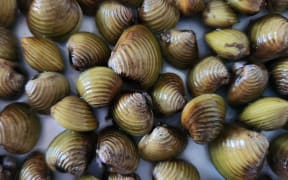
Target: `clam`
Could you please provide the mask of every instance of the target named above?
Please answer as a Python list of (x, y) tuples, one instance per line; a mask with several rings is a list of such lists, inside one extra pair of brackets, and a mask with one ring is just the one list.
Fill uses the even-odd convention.
[(277, 97), (268, 97), (257, 100), (246, 107), (240, 115), (239, 120), (244, 123), (248, 125), (256, 128), (262, 130), (272, 130), (280, 128), (286, 124), (288, 120), (288, 101), (285, 100)]
[(24, 164), (23, 164), (19, 174), (19, 180), (38, 179), (52, 180), (52, 174), (46, 164), (45, 160), (45, 156), (40, 152), (34, 152), (25, 160)]
[(41, 127), (39, 119), (35, 113), (31, 109), (27, 104), (23, 103), (12, 103), (4, 108), (4, 109), (0, 114), (0, 143), (4, 148), (7, 151), (11, 153), (23, 154), (29, 152), (35, 146), (38, 141), (40, 135)]
[(222, 175), (226, 179), (244, 179), (249, 180), (256, 179), (259, 174), (266, 156), (268, 149), (269, 143), (266, 137), (260, 133), (256, 132), (240, 127), (233, 125), (227, 125), (224, 130), (218, 138), (209, 145), (210, 159), (211, 157), (212, 162), (216, 168)]
[(62, 41), (68, 38), (73, 33), (78, 31), (82, 22), (82, 11), (79, 5), (76, 0), (33, 0), (30, 6), (29, 11), (27, 17), (27, 23), (30, 30), (36, 37), (44, 37)]
[(160, 34), (160, 42), (164, 56), (166, 57), (169, 63), (178, 68), (182, 69), (186, 69), (194, 65), (195, 63), (198, 59), (198, 49), (196, 37), (195, 33), (191, 30), (182, 30), (170, 29), (172, 30), (167, 30)]
[(264, 65), (258, 64), (247, 64), (247, 62), (241, 61), (243, 62), (238, 62), (233, 65), (232, 69), (235, 76), (234, 80), (229, 90), (228, 95), (228, 100), (232, 105), (236, 105), (243, 104), (250, 102), (260, 97), (262, 94), (268, 83), (268, 72)]
[(26, 78), (24, 72), (19, 65), (14, 62), (13, 62), (3, 59), (0, 58), (0, 97), (6, 99), (11, 99), (19, 96), (23, 90), (24, 89), (24, 85), (26, 81)]
[(49, 113), (50, 109), (51, 105), (52, 106), (70, 93), (70, 88), (69, 83), (65, 76), (59, 73), (53, 72), (43, 72), (36, 76), (32, 79), (28, 81), (25, 87), (25, 92), (28, 97), (29, 101), (29, 103), (33, 109), (43, 113)]
[(279, 15), (266, 15), (256, 20), (251, 26), (250, 32), (249, 36), (253, 52), (251, 59), (257, 62), (263, 62), (271, 60), (276, 58), (282, 55), (288, 48), (288, 22), (286, 17)]
[(88, 104), (92, 106), (97, 108), (107, 106), (121, 90), (123, 82), (122, 81), (121, 77), (120, 77), (110, 69), (106, 67), (95, 67), (87, 70), (80, 74), (77, 81), (76, 86), (79, 93)]
[(193, 14), (198, 13), (203, 11), (205, 7), (205, 1), (201, 0), (176, 0), (176, 5), (182, 14), (186, 16)]
[(288, 9), (288, 0), (268, 0), (268, 3), (271, 10), (275, 12), (280, 12), (284, 11)]
[(1, 155), (0, 158), (0, 179), (3, 180), (14, 180), (16, 179), (17, 167), (17, 162), (15, 158), (11, 156), (5, 155)]
[(16, 0), (0, 0), (0, 26), (5, 27), (11, 27), (15, 21), (17, 16), (17, 4)]
[(192, 95), (197, 96), (202, 94), (213, 93), (222, 86), (228, 84), (230, 79), (228, 70), (227, 69), (223, 62), (218, 58), (214, 56), (209, 56), (200, 61), (189, 73), (187, 82), (188, 86), (189, 89)]
[(114, 44), (116, 43), (123, 31), (131, 25), (134, 24), (135, 18), (135, 12), (132, 8), (128, 7), (127, 7), (116, 1), (105, 1), (100, 5), (99, 9), (96, 14), (96, 24), (99, 31), (102, 35), (109, 43)]
[(76, 33), (70, 37), (68, 41), (67, 46), (69, 53), (70, 62), (74, 69), (79, 70), (84, 70), (94, 66), (97, 66), (106, 65), (108, 60), (110, 56), (110, 49), (108, 45), (99, 37), (91, 33), (87, 32), (79, 32), (81, 33)]
[(108, 66), (114, 70), (118, 74), (125, 78), (138, 82), (143, 88), (147, 88), (151, 87), (158, 78), (160, 72), (162, 68), (162, 59), (160, 47), (154, 35), (145, 26), (141, 25), (134, 25), (123, 32), (114, 49), (108, 62)]
[(122, 129), (128, 133), (134, 136), (141, 136), (147, 134), (152, 128), (154, 122), (154, 118), (152, 109), (151, 104), (151, 97), (146, 93), (136, 92), (132, 92), (130, 93), (126, 93), (122, 95), (121, 96), (114, 104), (111, 111), (112, 111), (112, 116), (114, 120), (115, 123)]
[(164, 74), (160, 74), (159, 78), (154, 85), (151, 90), (151, 95), (153, 104), (153, 108), (156, 113), (156, 114), (161, 115), (168, 116), (173, 114), (181, 110), (182, 110), (186, 103), (185, 93), (185, 89), (184, 84), (181, 78), (177, 75), (173, 73), (162, 73)]
[(247, 14), (251, 14), (252, 15), (258, 13), (265, 4), (266, 3), (265, 0), (233, 0), (226, 0), (228, 4), (236, 10), (241, 13)]
[(140, 180), (139, 176), (136, 174), (123, 175), (115, 173), (110, 173), (107, 178), (107, 180)]
[(64, 70), (64, 61), (59, 48), (58, 47), (53, 41), (45, 38), (29, 37), (23, 37), (21, 40), (21, 44), (23, 52), (24, 57), (27, 63), (34, 69), (40, 72), (45, 71), (55, 71), (60, 72)]
[(85, 175), (78, 177), (77, 180), (99, 180), (96, 176), (90, 175)]
[(65, 173), (69, 173), (73, 175), (78, 176), (82, 175), (87, 169), (89, 164), (92, 159), (94, 150), (94, 143), (95, 139), (93, 133), (80, 133), (68, 130), (61, 133), (53, 139), (53, 140), (49, 145), (47, 150), (45, 159), (48, 166), (51, 170)]
[(153, 129), (151, 133), (144, 136), (143, 136), (138, 144), (138, 148), (140, 156), (144, 159), (146, 160), (153, 161), (161, 161), (171, 159), (175, 157), (181, 153), (184, 149), (187, 143), (187, 139), (185, 135), (181, 132), (181, 130), (173, 127), (163, 126), (165, 125), (161, 126), (158, 126)]
[(158, 162), (154, 168), (153, 171), (153, 177), (155, 180), (174, 179), (181, 179), (200, 180), (200, 176), (198, 171), (193, 165), (182, 160), (169, 160), (171, 161), (166, 161)]
[(230, 27), (234, 24), (238, 23), (239, 20), (238, 20), (237, 16), (227, 3), (222, 0), (211, 0), (213, 1), (209, 1), (205, 8), (203, 12), (203, 18), (205, 25), (215, 28), (221, 28)]
[(0, 27), (0, 58), (6, 59), (7, 60), (16, 61), (18, 58), (17, 41), (16, 36), (9, 30), (3, 27)]
[(84, 14), (92, 16), (95, 15), (96, 12), (100, 3), (103, 1), (101, 0), (77, 0), (77, 1), (82, 9), (82, 10)]
[(156, 32), (160, 32), (166, 29), (169, 29), (174, 27), (177, 23), (179, 19), (180, 15), (180, 13), (177, 7), (176, 8), (175, 0), (156, 0), (158, 1), (152, 0), (143, 0), (143, 2), (139, 11), (139, 16), (140, 20), (145, 26), (149, 27), (152, 31)]
[(272, 69), (272, 75), (274, 82), (275, 86), (277, 90), (281, 95), (288, 96), (288, 59), (286, 58), (282, 59), (281, 59), (273, 64)]
[(216, 52), (220, 57), (231, 60), (238, 60), (247, 56), (250, 54), (250, 48), (249, 41), (246, 35), (242, 32), (238, 30), (232, 29), (218, 29), (213, 31), (206, 34), (205, 37), (206, 41), (212, 50)]
[(182, 112), (181, 117), (181, 123), (183, 127), (189, 131), (190, 135), (195, 142), (199, 144), (209, 143), (213, 141), (220, 133), (223, 128), (224, 121), (226, 113), (226, 108), (225, 103), (222, 97), (218, 95), (214, 94), (205, 94), (196, 97), (186, 104)]
[(102, 164), (106, 167), (108, 172), (123, 174), (130, 174), (134, 172), (138, 166), (139, 162), (139, 157), (135, 146), (131, 139), (128, 136), (121, 132), (117, 130), (110, 127), (109, 127), (101, 131), (100, 133), (97, 142), (96, 155)]
[(76, 96), (67, 96), (53, 106), (51, 108), (51, 117), (59, 124), (65, 128), (70, 130), (82, 132), (80, 131), (91, 131), (95, 130), (98, 126), (98, 124), (90, 106), (83, 100)]
[(33, 0), (17, 0), (18, 7), (21, 11), (23, 14), (27, 14), (28, 10), (29, 12), (30, 5), (31, 5)]

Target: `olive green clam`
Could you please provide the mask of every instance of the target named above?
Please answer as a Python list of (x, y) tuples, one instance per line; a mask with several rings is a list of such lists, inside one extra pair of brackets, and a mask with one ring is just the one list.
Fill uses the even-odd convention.
[(139, 16), (140, 20), (144, 25), (148, 27), (154, 32), (160, 32), (166, 29), (170, 29), (174, 27), (177, 23), (180, 17), (180, 13), (176, 5), (174, 0), (156, 0), (158, 1), (152, 0), (143, 0), (143, 2), (139, 11)]
[(106, 65), (108, 60), (110, 56), (110, 51), (111, 51), (109, 47), (101, 38), (96, 35), (92, 33), (86, 32), (78, 32), (80, 33), (76, 33), (69, 38), (67, 45), (68, 50), (69, 54), (70, 62), (73, 68), (77, 70), (84, 70), (94, 66), (101, 66)]
[(31, 5), (33, 0), (17, 0), (17, 3), (18, 7), (22, 13), (26, 15), (29, 10), (30, 6)]
[(181, 153), (184, 149), (187, 143), (187, 138), (181, 131), (181, 130), (174, 127), (171, 127), (163, 125), (162, 126), (158, 126), (153, 129), (151, 133), (146, 135), (142, 137), (138, 144), (138, 148), (140, 156), (144, 159), (150, 161), (159, 161), (168, 160), (174, 158)]
[(92, 106), (97, 108), (107, 106), (115, 98), (117, 94), (121, 91), (123, 82), (120, 76), (119, 76), (115, 73), (109, 68), (105, 67), (95, 67), (87, 70), (81, 73), (78, 78), (76, 84), (77, 89), (79, 93), (88, 104)]
[(3, 27), (0, 27), (0, 58), (2, 58), (6, 60), (15, 61), (18, 59), (17, 41), (16, 36), (9, 30)]
[(182, 110), (186, 103), (185, 90), (184, 84), (181, 78), (177, 75), (173, 73), (162, 73), (164, 74), (160, 74), (159, 78), (156, 82), (152, 88), (150, 92), (152, 99), (154, 112), (158, 115), (162, 115), (167, 116), (171, 115), (181, 110)]
[(212, 162), (216, 168), (222, 175), (226, 179), (256, 179), (259, 174), (265, 159), (265, 157), (268, 151), (269, 142), (265, 136), (257, 132), (253, 131), (234, 125), (226, 125), (224, 130), (216, 140), (212, 142), (209, 146), (209, 151)]
[(222, 0), (213, 0), (208, 2), (204, 10), (202, 15), (203, 15), (204, 24), (210, 27), (217, 28), (225, 28), (230, 27), (235, 24), (239, 22), (238, 18), (236, 14), (226, 2)]
[(205, 7), (205, 1), (201, 0), (176, 0), (176, 5), (180, 11), (183, 15), (188, 16), (192, 14), (195, 14), (203, 11)]
[(95, 135), (92, 133), (80, 133), (68, 130), (65, 130), (54, 138), (52, 142), (50, 143), (46, 152), (46, 157), (45, 155), (46, 162), (49, 168), (54, 171), (58, 171), (64, 173), (69, 173), (73, 175), (78, 176), (82, 175), (87, 169), (89, 164), (92, 159), (94, 151), (94, 147)]
[(95, 15), (96, 11), (97, 11), (98, 7), (102, 0), (77, 0), (77, 1), (79, 4), (84, 14), (92, 16)]
[(136, 15), (134, 10), (132, 8), (128, 7), (127, 7), (119, 2), (115, 1), (104, 1), (100, 6), (96, 14), (96, 24), (99, 31), (102, 35), (109, 43), (114, 44), (115, 44), (125, 29), (129, 27), (130, 25), (134, 24), (135, 18)]
[(21, 44), (23, 52), (24, 58), (29, 65), (31, 67), (36, 70), (40, 72), (45, 71), (54, 71), (59, 72), (64, 71), (64, 61), (62, 56), (60, 50), (56, 44), (56, 43), (51, 40), (45, 38), (35, 37), (24, 37), (22, 38), (21, 39)]
[(18, 166), (17, 161), (14, 157), (7, 155), (1, 155), (0, 158), (0, 179), (3, 180), (15, 180), (16, 178), (17, 171)]
[(169, 63), (178, 68), (182, 69), (186, 69), (193, 66), (197, 61), (198, 59), (198, 47), (195, 33), (191, 30), (182, 30), (170, 29), (172, 30), (167, 30), (160, 34), (160, 43), (162, 50), (163, 53)]
[(195, 142), (199, 144), (203, 144), (212, 142), (220, 133), (222, 131), (226, 113), (226, 108), (225, 103), (222, 97), (218, 95), (214, 94), (206, 94), (195, 97), (191, 101), (187, 103), (182, 112), (181, 117), (181, 123), (184, 128), (188, 130), (190, 135)]
[(153, 177), (155, 180), (174, 179), (200, 180), (200, 176), (198, 170), (191, 164), (182, 160), (168, 160), (170, 161), (166, 161), (158, 162), (155, 166), (153, 170)]
[(59, 124), (63, 127), (67, 129), (79, 132), (91, 131), (95, 130), (98, 126), (98, 124), (92, 110), (88, 104), (83, 100), (76, 96), (67, 96), (53, 106), (51, 108), (51, 117)]
[(108, 127), (100, 132), (97, 142), (96, 155), (99, 160), (105, 165), (107, 171), (113, 173), (126, 174), (130, 174), (134, 172), (138, 166), (139, 162), (140, 159), (135, 146), (131, 139), (125, 134), (118, 130), (110, 127)]
[(206, 34), (205, 37), (207, 43), (213, 51), (217, 53), (220, 57), (230, 60), (238, 60), (247, 56), (250, 54), (250, 46), (248, 38), (244, 33), (238, 30), (234, 29), (218, 29), (213, 31)]
[(239, 12), (245, 14), (250, 14), (252, 15), (258, 13), (264, 6), (266, 2), (264, 1), (266, 0), (226, 0), (229, 5)]
[(32, 79), (28, 81), (25, 87), (25, 92), (28, 97), (28, 100), (31, 107), (36, 110), (42, 113), (49, 113), (50, 111), (51, 106), (52, 106), (59, 101), (64, 97), (69, 95), (70, 91), (70, 88), (69, 83), (65, 76), (59, 73), (55, 72), (44, 72), (37, 75)]
[(239, 120), (244, 123), (255, 128), (262, 130), (272, 130), (280, 128), (286, 124), (288, 120), (288, 101), (277, 97), (266, 97), (261, 99), (260, 99), (248, 105), (243, 111), (240, 115)]
[(73, 33), (78, 31), (82, 22), (83, 15), (81, 8), (76, 0), (33, 0), (30, 6), (27, 16), (27, 23), (30, 30), (36, 37), (42, 37), (49, 38), (62, 41), (68, 38)]
[(188, 87), (192, 95), (197, 96), (202, 94), (213, 93), (220, 88), (220, 87), (229, 83), (230, 76), (228, 70), (222, 61), (217, 57), (213, 56), (209, 56), (200, 61), (199, 63), (195, 65), (193, 69), (189, 72), (187, 82)]
[(110, 173), (107, 178), (107, 180), (140, 180), (139, 176), (137, 174), (133, 174), (123, 175), (115, 173)]
[(248, 64), (247, 62), (241, 61), (242, 62), (238, 62), (234, 63), (232, 68), (233, 70), (234, 78), (235, 76), (233, 83), (232, 83), (228, 92), (228, 97), (227, 97), (230, 104), (235, 105), (244, 104), (252, 101), (260, 97), (262, 94), (268, 83), (268, 72), (264, 65), (260, 64)]
[(77, 180), (99, 180), (96, 176), (90, 175), (85, 175), (78, 177)]
[(268, 4), (271, 11), (272, 10), (274, 12), (282, 12), (288, 9), (288, 0), (276, 0), (278, 1), (272, 0), (268, 0)]
[(278, 60), (274, 64), (273, 62), (272, 68), (272, 72), (271, 72), (273, 80), (274, 80), (273, 82), (276, 88), (276, 89), (281, 95), (288, 96), (288, 59), (286, 58)]
[(108, 62), (108, 66), (113, 69), (116, 73), (123, 77), (138, 83), (145, 89), (151, 87), (158, 78), (159, 75), (162, 68), (162, 57), (160, 47), (155, 37), (151, 31), (142, 25), (134, 25), (123, 32), (114, 49)]
[(0, 143), (4, 148), (7, 151), (11, 153), (22, 154), (29, 152), (35, 146), (38, 141), (40, 135), (41, 127), (39, 119), (35, 113), (31, 109), (27, 104), (23, 103), (12, 103), (4, 108), (0, 115)]
[(15, 21), (17, 16), (17, 1), (15, 0), (0, 0), (0, 26), (5, 27), (11, 27)]
[(47, 165), (46, 166), (45, 158), (44, 154), (43, 154), (40, 152), (33, 152), (25, 161), (21, 168), (19, 175), (19, 180), (38, 179), (52, 180), (53, 178), (52, 174)]

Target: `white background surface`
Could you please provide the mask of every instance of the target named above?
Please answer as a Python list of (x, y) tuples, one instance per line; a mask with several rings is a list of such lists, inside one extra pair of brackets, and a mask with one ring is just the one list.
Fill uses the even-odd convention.
[[(198, 145), (192, 142), (191, 138), (189, 138), (189, 143), (184, 151), (178, 158), (186, 160), (196, 166), (200, 173), (201, 179), (206, 180), (214, 180), (223, 179), (221, 176), (213, 166), (209, 159), (208, 149), (206, 145)], [(201, 58), (208, 55), (213, 55), (207, 47), (205, 43), (203, 35), (212, 29), (206, 28), (200, 21), (199, 17), (181, 19), (176, 28), (179, 29), (191, 29), (196, 33), (200, 55)], [(54, 137), (64, 129), (53, 121), (49, 115), (41, 115), (42, 129), (42, 133), (38, 143), (34, 149), (44, 152)], [(59, 45), (65, 58), (66, 67), (65, 76), (69, 79), (71, 88), (71, 93), (76, 95), (75, 82), (79, 74), (80, 73), (71, 68), (68, 61), (68, 53), (64, 43)], [(27, 26), (25, 17), (19, 14), (19, 18), (13, 31), (17, 34), (18, 38), (26, 36), (32, 36)], [(137, 171), (143, 180), (147, 180), (152, 179), (152, 164), (142, 160)], [(87, 31), (99, 34), (96, 28), (94, 18), (90, 17), (85, 17), (80, 31)], [(104, 127), (113, 122), (105, 120), (107, 113), (107, 109), (104, 108), (95, 110), (95, 114), (100, 122), (100, 128), (98, 128), (97, 132)], [(244, 16), (241, 17), (241, 22), (232, 27), (243, 30), (247, 28), (250, 20), (255, 19), (260, 16), (263, 12), (252, 17)], [(172, 72), (177, 73), (186, 83), (186, 76), (188, 71), (180, 71), (164, 63), (163, 72)], [(180, 126), (180, 113), (179, 113), (171, 117), (159, 120), (162, 122), (175, 125)], [(93, 158), (89, 171), (91, 173), (99, 176), (101, 173), (99, 166)], [(227, 115), (226, 121), (235, 121), (237, 118), (237, 112), (229, 107)], [(55, 173), (55, 179), (67, 180), (74, 179), (74, 177), (68, 174)], [(21, 62), (27, 71), (29, 71), (29, 80), (37, 73), (26, 64), (22, 58)], [(265, 162), (263, 172), (270, 174), (274, 179), (278, 179), (271, 171)], [(283, 132), (283, 130), (279, 130), (276, 132), (263, 132), (270, 139), (279, 133)], [(0, 100), (0, 110), (2, 110), (5, 106), (12, 102)], [(22, 97), (16, 100), (20, 102), (27, 102), (27, 98), (24, 94)], [(271, 96), (271, 90), (266, 90), (263, 96)], [(186, 89), (187, 100), (190, 100), (191, 98)], [(27, 154), (26, 155), (16, 156), (21, 159), (25, 158)], [(2, 154), (9, 154), (2, 149), (0, 152)], [(223, 92), (219, 93), (223, 95)]]

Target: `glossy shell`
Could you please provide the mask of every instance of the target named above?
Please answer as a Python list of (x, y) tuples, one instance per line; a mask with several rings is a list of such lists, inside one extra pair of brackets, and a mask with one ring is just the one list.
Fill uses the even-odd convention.
[(5, 27), (11, 27), (16, 19), (17, 15), (17, 1), (15, 0), (0, 0), (0, 26)]
[(205, 7), (205, 2), (202, 0), (176, 0), (176, 5), (180, 11), (183, 15), (188, 16), (192, 14), (198, 13), (203, 11)]
[(266, 3), (265, 0), (226, 0), (228, 4), (234, 8), (236, 10), (241, 13), (247, 14), (251, 14), (252, 15), (258, 13), (265, 4)]
[(0, 58), (4, 58), (2, 59), (14, 61), (18, 59), (17, 41), (16, 36), (9, 30), (3, 27), (0, 27)]
[(272, 69), (272, 76), (274, 81), (273, 81), (275, 86), (277, 90), (281, 95), (288, 96), (288, 59), (284, 58), (285, 59), (281, 59), (273, 64)]

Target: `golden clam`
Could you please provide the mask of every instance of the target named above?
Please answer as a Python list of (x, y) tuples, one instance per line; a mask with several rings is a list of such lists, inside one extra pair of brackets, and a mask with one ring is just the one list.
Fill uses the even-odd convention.
[(2, 58), (6, 60), (16, 61), (18, 58), (17, 41), (16, 36), (9, 30), (3, 27), (0, 27), (0, 58)]
[(110, 173), (107, 178), (107, 180), (140, 180), (139, 176), (135, 174), (123, 175), (115, 173)]
[(251, 14), (252, 15), (258, 13), (265, 4), (266, 3), (265, 0), (226, 0), (228, 4), (236, 10), (241, 13), (247, 14)]
[(288, 96), (288, 59), (286, 58), (282, 59), (279, 59), (281, 60), (275, 62), (272, 67), (272, 76), (274, 81), (273, 81), (277, 90), (281, 95)]
[(176, 5), (182, 14), (186, 16), (193, 14), (198, 13), (203, 11), (205, 7), (205, 1), (201, 0), (176, 0)]
[(0, 158), (0, 179), (3, 180), (15, 180), (17, 175), (17, 162), (15, 158), (11, 156), (5, 155), (1, 155)]
[(7, 27), (11, 27), (16, 19), (17, 11), (17, 1), (15, 0), (0, 0), (0, 26)]

